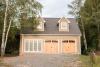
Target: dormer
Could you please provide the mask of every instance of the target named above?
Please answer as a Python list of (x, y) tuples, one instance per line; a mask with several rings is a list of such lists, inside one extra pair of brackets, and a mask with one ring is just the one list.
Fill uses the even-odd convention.
[(38, 24), (37, 28), (39, 31), (44, 31), (44, 25), (45, 21), (42, 17), (38, 17), (39, 25)]
[(70, 22), (67, 18), (63, 17), (58, 21), (59, 25), (59, 31), (65, 31), (69, 32), (69, 24)]

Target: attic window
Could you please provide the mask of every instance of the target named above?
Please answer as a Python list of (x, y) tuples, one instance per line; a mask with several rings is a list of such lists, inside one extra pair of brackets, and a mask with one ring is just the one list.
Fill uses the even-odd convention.
[(66, 22), (65, 23), (61, 23), (61, 29), (67, 29), (68, 25)]
[(38, 29), (42, 29), (43, 28), (43, 24), (41, 22), (37, 27)]
[(41, 17), (40, 16), (37, 18), (39, 21), (39, 26), (38, 24), (37, 28), (39, 31), (44, 31), (44, 26), (45, 20)]
[(69, 31), (69, 24), (70, 22), (67, 18), (63, 17), (58, 21), (59, 25), (59, 31)]

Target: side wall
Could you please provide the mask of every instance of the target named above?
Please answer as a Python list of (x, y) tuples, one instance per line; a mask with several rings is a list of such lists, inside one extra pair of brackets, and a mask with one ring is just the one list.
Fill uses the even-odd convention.
[(24, 39), (37, 39), (50, 40), (73, 40), (73, 38), (76, 42), (77, 47), (75, 48), (77, 49), (75, 54), (81, 54), (81, 49), (80, 36), (63, 36), (65, 35), (61, 36), (63, 35), (55, 36), (53, 36), (49, 35), (51, 36), (43, 35), (42, 36), (36, 35), (29, 35), (31, 36), (27, 35), (21, 35), (20, 38), (20, 55), (23, 55), (24, 53), (24, 48), (23, 50), (24, 45), (23, 42), (24, 44)]

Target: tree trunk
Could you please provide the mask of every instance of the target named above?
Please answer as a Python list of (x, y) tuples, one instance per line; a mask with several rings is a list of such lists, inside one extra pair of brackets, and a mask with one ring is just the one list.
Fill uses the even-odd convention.
[(98, 26), (98, 42), (97, 49), (100, 50), (100, 28), (99, 30), (100, 27), (99, 22), (97, 28)]
[(1, 57), (3, 57), (5, 53), (4, 50), (5, 52), (4, 48), (5, 49), (4, 47), (5, 43), (5, 36), (6, 32), (7, 20), (7, 16), (8, 4), (8, 0), (4, 1), (6, 2), (6, 6), (4, 19), (4, 23), (3, 28), (2, 37), (1, 50)]
[(83, 32), (82, 30), (83, 34), (83, 40), (85, 48), (86, 51), (87, 49), (87, 42), (85, 34), (84, 22), (82, 20), (81, 18), (82, 28)]
[(8, 26), (6, 34), (5, 39), (4, 51), (5, 53), (5, 50), (7, 42), (9, 31), (11, 26), (12, 20), (13, 19), (11, 19)]

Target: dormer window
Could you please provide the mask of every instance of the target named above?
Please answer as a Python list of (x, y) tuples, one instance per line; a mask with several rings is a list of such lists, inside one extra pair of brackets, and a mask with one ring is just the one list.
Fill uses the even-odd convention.
[(44, 26), (45, 20), (43, 18), (39, 17), (38, 16), (39, 24), (37, 27), (38, 30), (40, 31), (44, 31)]
[(40, 22), (38, 23), (40, 24), (36, 27), (39, 29), (43, 29), (44, 25), (43, 27), (44, 23)]
[(59, 31), (69, 31), (69, 24), (70, 22), (64, 17), (63, 17), (58, 21), (59, 23)]
[(65, 22), (63, 23), (61, 23), (61, 29), (67, 29), (68, 24)]

